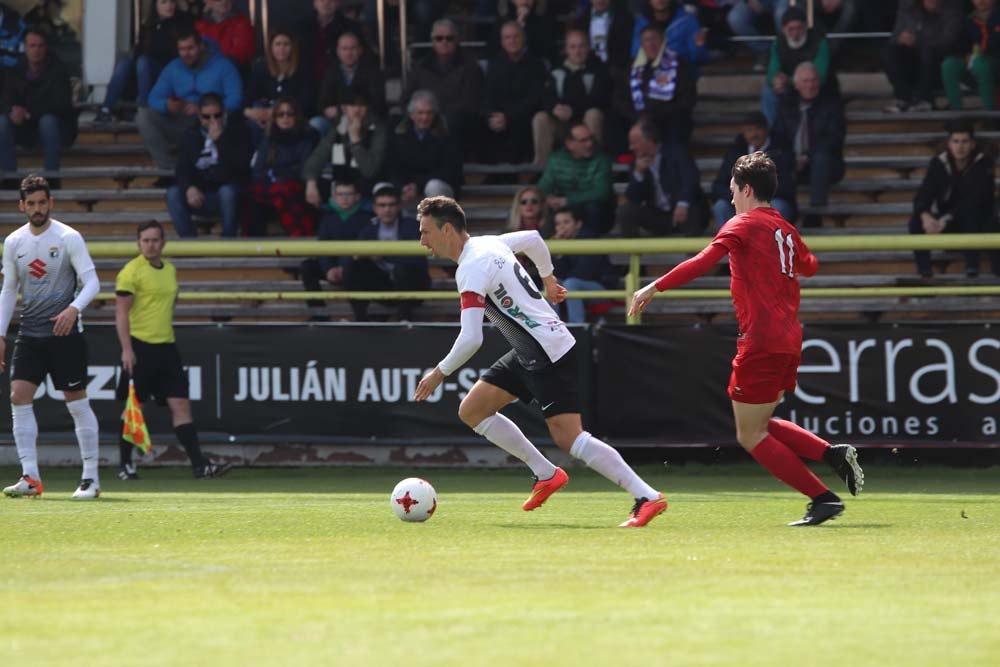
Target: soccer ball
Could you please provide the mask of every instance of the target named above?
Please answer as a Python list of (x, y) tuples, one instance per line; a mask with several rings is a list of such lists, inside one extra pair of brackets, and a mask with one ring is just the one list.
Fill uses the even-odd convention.
[(437, 505), (436, 492), (430, 483), (423, 479), (414, 477), (404, 479), (397, 484), (393, 490), (390, 499), (391, 507), (399, 519), (409, 522), (423, 522), (430, 518), (435, 512)]

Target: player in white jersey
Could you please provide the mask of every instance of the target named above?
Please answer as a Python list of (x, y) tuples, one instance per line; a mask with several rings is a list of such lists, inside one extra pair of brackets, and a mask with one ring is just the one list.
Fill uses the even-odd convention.
[(469, 237), (463, 209), (450, 197), (433, 197), (422, 200), (418, 207), (421, 243), (436, 255), (458, 262), (456, 278), (461, 298), (461, 331), (450, 352), (418, 385), (413, 400), (422, 401), (432, 394), (445, 378), (469, 360), (482, 344), (484, 317), (488, 317), (513, 348), (501, 358), (474, 384), (459, 406), (459, 418), (473, 430), (530, 467), (537, 481), (522, 509), (531, 512), (568, 482), (567, 474), (544, 457), (515, 424), (498, 411), (516, 399), (539, 402), (550, 433), (557, 446), (632, 494), (635, 500), (631, 514), (621, 527), (642, 527), (668, 507), (663, 495), (644, 482), (613, 448), (582, 429), (577, 388), (577, 365), (575, 340), (516, 259), (516, 252), (522, 252), (537, 265), (548, 299), (557, 304), (566, 298), (566, 290), (556, 282), (548, 248), (538, 232), (518, 232), (496, 236)]
[[(87, 354), (80, 314), (98, 292), (99, 282), (95, 267), (81, 235), (69, 226), (50, 218), (52, 201), (49, 185), (43, 177), (29, 176), (21, 182), (19, 209), (27, 216), (27, 223), (8, 236), (3, 245), (2, 271), (4, 278), (0, 298), (0, 373), (6, 368), (6, 334), (13, 315), (19, 289), (22, 295), (20, 326), (11, 362), (11, 398), (13, 434), (23, 473), (18, 482), (3, 489), (8, 497), (40, 496), (43, 491), (37, 456), (38, 427), (31, 403), (38, 387), (49, 374), (55, 389), (63, 391), (67, 408), (72, 416), (83, 463), (82, 481), (72, 497), (76, 499), (95, 499), (101, 494), (98, 473), (98, 423), (87, 398)], [(78, 280), (82, 286), (77, 293)]]

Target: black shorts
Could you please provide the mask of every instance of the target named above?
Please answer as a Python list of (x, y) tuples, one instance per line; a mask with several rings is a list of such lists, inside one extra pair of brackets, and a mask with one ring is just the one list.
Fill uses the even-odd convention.
[[(136, 359), (133, 378), (138, 400), (144, 403), (152, 396), (160, 406), (166, 405), (166, 398), (189, 398), (188, 377), (184, 370), (176, 343), (151, 344), (132, 338), (132, 344)], [(128, 373), (122, 372), (119, 378), (116, 394), (118, 401), (127, 399), (129, 378)]]
[(63, 391), (76, 391), (85, 390), (87, 386), (88, 374), (87, 346), (83, 335), (78, 333), (65, 336), (37, 337), (16, 337), (11, 364), (10, 380), (23, 380), (39, 386), (45, 379), (46, 375), (51, 375), (52, 383), (55, 389)]
[(527, 370), (518, 361), (512, 350), (499, 359), (481, 376), (481, 380), (498, 387), (512, 394), (525, 403), (537, 402), (543, 414), (547, 418), (562, 414), (580, 413), (578, 389), (578, 368), (576, 350), (575, 346), (556, 362), (546, 368), (534, 371)]

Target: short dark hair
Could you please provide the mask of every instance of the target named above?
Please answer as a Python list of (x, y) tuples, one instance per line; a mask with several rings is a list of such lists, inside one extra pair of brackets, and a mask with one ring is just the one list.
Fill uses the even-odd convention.
[(748, 185), (753, 189), (754, 196), (758, 201), (769, 202), (773, 197), (778, 185), (776, 168), (774, 162), (763, 152), (757, 151), (751, 154), (742, 156), (734, 163), (731, 174), (737, 187), (741, 188)]
[(224, 103), (222, 96), (214, 92), (208, 92), (201, 96), (198, 101), (198, 108), (202, 109), (208, 106), (217, 106), (225, 111)]
[(51, 190), (48, 181), (44, 178), (34, 174), (30, 174), (21, 181), (20, 188), (20, 198), (23, 202), (29, 195), (39, 191), (45, 191), (47, 198), (51, 198)]
[(400, 191), (394, 184), (387, 182), (381, 182), (372, 187), (372, 197), (373, 201), (376, 200), (380, 197), (391, 197), (398, 201), (400, 198)]
[(165, 239), (165, 232), (161, 223), (156, 220), (148, 220), (138, 224), (137, 229), (137, 238), (141, 237), (141, 234), (149, 229), (159, 229), (161, 239)]
[(662, 134), (659, 128), (648, 114), (641, 114), (633, 126), (638, 129), (642, 137), (648, 141), (658, 144), (662, 143)]
[(24, 32), (22, 37), (22, 41), (26, 41), (28, 35), (33, 34), (41, 38), (47, 45), (49, 42), (49, 34), (45, 29), (38, 25), (28, 26)]
[(560, 214), (567, 213), (571, 215), (574, 220), (581, 221), (582, 218), (578, 210), (573, 207), (567, 206), (563, 206), (553, 211), (552, 214), (553, 219)]
[(456, 231), (461, 232), (467, 229), (466, 215), (461, 206), (453, 198), (444, 196), (434, 196), (422, 200), (417, 207), (417, 215), (418, 219), (428, 216), (435, 220), (436, 225), (440, 228), (447, 224), (451, 224)]
[(970, 120), (962, 118), (956, 118), (946, 122), (944, 127), (945, 131), (949, 137), (953, 134), (968, 134), (971, 138), (975, 138), (975, 131), (973, 123)]
[(760, 128), (769, 129), (769, 123), (766, 116), (761, 111), (753, 111), (745, 114), (740, 123), (745, 126), (751, 126)]
[(644, 34), (648, 32), (654, 32), (658, 35), (663, 36), (663, 27), (656, 23), (647, 23), (640, 31), (640, 37)]
[(201, 36), (194, 27), (195, 26), (186, 24), (178, 29), (176, 36), (175, 43), (188, 40), (189, 39), (194, 39), (197, 44), (201, 44), (203, 40)]

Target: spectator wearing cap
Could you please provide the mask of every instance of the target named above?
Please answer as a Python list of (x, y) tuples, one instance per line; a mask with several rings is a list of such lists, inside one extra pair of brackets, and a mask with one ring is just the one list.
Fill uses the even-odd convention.
[[(804, 61), (797, 66), (793, 76), (793, 92), (785, 96), (772, 132), (774, 145), (795, 156), (797, 179), (798, 184), (808, 183), (810, 187), (810, 206), (814, 208), (826, 207), (831, 187), (842, 179), (845, 173), (844, 144), (846, 133), (846, 118), (842, 100), (834, 95), (823, 94), (817, 69), (810, 61)], [(804, 217), (804, 226), (812, 227), (821, 226), (820, 214), (812, 213)]]
[(765, 85), (761, 93), (761, 109), (770, 124), (775, 122), (781, 97), (791, 89), (791, 79), (797, 66), (802, 62), (808, 61), (813, 63), (820, 77), (820, 82), (824, 92), (830, 95), (839, 95), (839, 87), (836, 75), (831, 69), (830, 54), (827, 39), (817, 27), (808, 27), (806, 11), (797, 5), (787, 9), (781, 20), (782, 30), (772, 43)]
[(163, 169), (172, 169), (176, 160), (175, 156), (181, 137), (197, 113), (200, 98), (208, 93), (220, 94), (226, 113), (236, 112), (242, 109), (243, 87), (239, 73), (231, 62), (219, 53), (212, 43), (203, 41), (200, 35), (192, 29), (178, 31), (176, 44), (178, 56), (164, 68), (150, 93), (148, 108), (140, 108), (135, 120), (144, 144), (157, 166)]
[[(344, 258), (341, 263), (344, 288), (349, 291), (417, 291), (429, 289), (431, 282), (426, 255), (415, 256), (365, 257)], [(399, 190), (390, 183), (379, 183), (373, 190), (375, 216), (359, 231), (358, 240), (373, 241), (417, 241), (420, 237), (418, 221), (413, 218), (401, 215), (400, 196)], [(400, 320), (412, 320), (414, 311), (420, 302), (413, 300), (401, 300), (395, 304)], [(350, 300), (356, 321), (368, 321), (369, 300)]]
[(319, 115), (314, 117), (309, 123), (323, 135), (338, 121), (339, 108), (342, 99), (349, 89), (360, 88), (366, 91), (370, 107), (377, 115), (384, 116), (386, 112), (385, 83), (375, 59), (365, 53), (363, 42), (359, 36), (346, 31), (337, 39), (337, 62), (327, 68), (325, 77), (320, 85), (317, 104)]
[(428, 90), (434, 94), (440, 106), (440, 111), (450, 132), (456, 136), (466, 154), (477, 146), (483, 125), (479, 113), (483, 84), (483, 73), (475, 57), (461, 48), (458, 42), (459, 32), (454, 22), (446, 18), (435, 21), (431, 30), (432, 52), (414, 64), (409, 73), (404, 99), (410, 99), (416, 90)]
[(895, 99), (885, 110), (891, 113), (906, 111), (928, 111), (933, 109), (933, 90), (940, 80), (942, 61), (957, 50), (962, 27), (962, 17), (958, 2), (954, 0), (900, 0), (892, 35), (883, 52), (884, 65)]
[(595, 147), (594, 135), (586, 124), (580, 122), (571, 126), (563, 148), (553, 153), (546, 165), (538, 184), (539, 189), (546, 195), (546, 201), (549, 208), (556, 209), (568, 206), (573, 207), (585, 222), (580, 237), (593, 238), (604, 234), (611, 228), (613, 215), (612, 164), (610, 156), (605, 152)]
[(222, 54), (231, 60), (241, 70), (245, 72), (250, 66), (256, 51), (256, 36), (251, 22), (245, 14), (233, 10), (233, 0), (204, 0), (204, 13), (201, 19), (196, 22), (195, 28), (201, 35), (214, 41), (219, 47)]
[(306, 200), (315, 208), (322, 208), (329, 202), (333, 192), (330, 182), (341, 182), (351, 173), (350, 180), (357, 180), (359, 192), (370, 192), (371, 188), (383, 175), (388, 142), (388, 130), (384, 121), (371, 111), (367, 94), (363, 89), (349, 89), (342, 98), (337, 124), (326, 133), (304, 163), (302, 172), (306, 183)]
[(5, 76), (0, 94), (0, 170), (13, 171), (17, 170), (16, 145), (29, 146), (41, 143), (43, 151), (44, 169), (59, 170), (62, 149), (72, 144), (78, 131), (77, 114), (73, 104), (71, 83), (67, 67), (49, 50), (47, 37), (35, 27), (25, 31), (24, 54)]
[(324, 81), (328, 67), (336, 64), (338, 56), (336, 52), (339, 38), (344, 32), (350, 32), (363, 39), (364, 32), (362, 26), (343, 12), (340, 0), (312, 0), (313, 11), (297, 23), (294, 32), (301, 41), (302, 63), (310, 73), (310, 78), (314, 81)]
[(310, 154), (318, 141), (318, 134), (308, 125), (297, 100), (292, 97), (279, 97), (274, 105), (272, 121), (251, 162), (252, 181), (248, 193), (253, 203), (250, 219), (250, 235), (266, 235), (266, 216), (270, 213), (275, 213), (281, 226), (290, 237), (314, 236), (316, 224), (315, 209), (306, 205), (303, 182), (301, 176), (302, 165)]
[(759, 151), (766, 153), (776, 165), (778, 180), (778, 188), (770, 203), (787, 221), (794, 224), (797, 218), (795, 160), (792, 154), (774, 145), (770, 135), (768, 121), (761, 112), (754, 112), (747, 115), (743, 120), (740, 133), (736, 136), (723, 158), (722, 163), (711, 188), (711, 194), (716, 200), (713, 206), (713, 213), (717, 232), (735, 214), (730, 187), (732, 169), (739, 157)]
[(545, 89), (549, 76), (543, 59), (526, 49), (524, 28), (516, 21), (508, 21), (501, 26), (501, 51), (490, 60), (487, 70), (482, 105), (482, 110), (488, 130), (486, 143), (491, 158), (497, 162), (523, 163), (531, 160), (533, 153), (531, 124), (534, 114), (543, 108)]
[(607, 66), (591, 52), (587, 35), (582, 29), (570, 28), (566, 31), (564, 61), (552, 69), (544, 98), (544, 109), (536, 113), (533, 119), (532, 128), (535, 145), (534, 160), (537, 165), (545, 165), (556, 141), (565, 139), (571, 124), (582, 122), (587, 126), (598, 144), (602, 143), (604, 120), (611, 94), (611, 79)]
[(201, 98), (198, 105), (198, 123), (189, 127), (182, 136), (176, 167), (176, 183), (167, 189), (166, 202), (176, 231), (180, 237), (197, 237), (197, 229), (192, 219), (193, 214), (222, 215), (222, 237), (234, 237), (238, 234), (240, 195), (246, 185), (251, 155), (248, 128), (239, 116), (228, 117), (221, 96), (210, 92)]
[(407, 107), (408, 116), (401, 121), (390, 137), (388, 169), (389, 178), (401, 192), (403, 202), (413, 202), (422, 196), (426, 197), (442, 195), (455, 197), (462, 184), (462, 153), (458, 142), (446, 126), (438, 110), (436, 97), (429, 91), (418, 90), (412, 96)]

